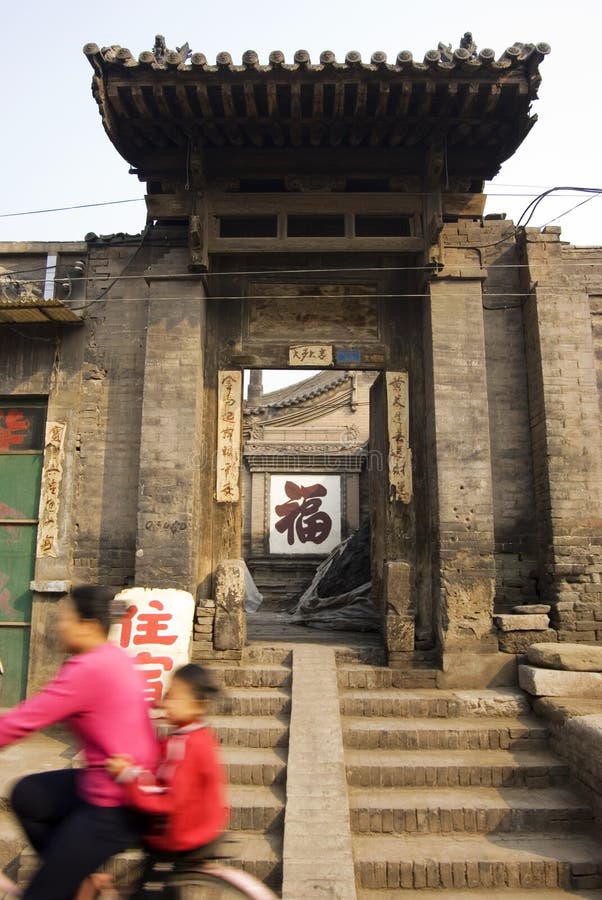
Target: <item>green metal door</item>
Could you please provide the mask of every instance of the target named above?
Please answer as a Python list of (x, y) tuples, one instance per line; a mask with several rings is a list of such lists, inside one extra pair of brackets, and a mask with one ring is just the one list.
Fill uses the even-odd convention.
[(34, 573), (41, 477), (42, 473), (46, 409), (43, 403), (13, 403), (1, 401), (0, 406), (0, 657), (4, 671), (0, 701), (3, 706), (14, 705), (25, 696), (27, 676), (31, 614), (31, 596), (29, 585)]

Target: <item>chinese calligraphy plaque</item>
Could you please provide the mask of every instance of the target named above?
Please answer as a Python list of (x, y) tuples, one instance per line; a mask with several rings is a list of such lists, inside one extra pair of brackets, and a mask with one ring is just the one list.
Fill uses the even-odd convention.
[(37, 557), (57, 557), (59, 503), (60, 505), (60, 488), (63, 472), (65, 424), (58, 422), (48, 422), (46, 426), (44, 463), (42, 475), (37, 542)]
[(289, 347), (289, 365), (294, 366), (307, 366), (313, 368), (320, 368), (333, 365), (333, 349), (331, 345), (327, 344), (305, 344), (301, 345), (293, 345)]
[(393, 501), (398, 500), (408, 504), (412, 498), (412, 458), (409, 443), (409, 403), (408, 376), (407, 372), (386, 372), (386, 382), (388, 445), (389, 498)]
[(221, 370), (218, 376), (218, 407), (216, 473), (216, 502), (236, 503), (239, 499), (239, 477), (241, 454), (242, 372)]

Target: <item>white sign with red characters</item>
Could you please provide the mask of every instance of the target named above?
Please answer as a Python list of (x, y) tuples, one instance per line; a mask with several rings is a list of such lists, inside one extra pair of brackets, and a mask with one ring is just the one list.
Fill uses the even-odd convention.
[(179, 667), (189, 662), (189, 651), (192, 632), (195, 603), (191, 594), (183, 590), (167, 589), (130, 588), (118, 593), (115, 604), (124, 605), (125, 613), (120, 622), (112, 626), (109, 637), (129, 653), (145, 676), (147, 684), (146, 696), (154, 704), (159, 702), (172, 673)]

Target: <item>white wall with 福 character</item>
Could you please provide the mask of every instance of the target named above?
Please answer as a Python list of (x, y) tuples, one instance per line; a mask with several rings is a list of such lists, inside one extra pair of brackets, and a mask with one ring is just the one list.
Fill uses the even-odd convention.
[(336, 475), (322, 475), (312, 473), (308, 474), (270, 475), (270, 519), (269, 550), (271, 554), (328, 554), (341, 540), (341, 478)]

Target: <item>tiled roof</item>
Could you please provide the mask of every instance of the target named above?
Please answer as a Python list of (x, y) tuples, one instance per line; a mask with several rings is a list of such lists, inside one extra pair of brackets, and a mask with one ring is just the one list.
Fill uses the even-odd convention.
[(255, 407), (248, 407), (245, 403), (245, 415), (252, 414), (264, 409), (275, 410), (299, 404), (315, 398), (334, 389), (347, 381), (351, 380), (350, 372), (344, 371), (331, 371), (325, 370), (311, 377), (263, 395), (261, 404)]
[(158, 38), (154, 49), (135, 56), (125, 47), (88, 44), (83, 49), (95, 71), (93, 89), (108, 135), (122, 155), (145, 176), (151, 157), (172, 155), (172, 171), (179, 171), (192, 143), (208, 150), (291, 148), (330, 148), (333, 153), (344, 147), (385, 151), (391, 157), (405, 153), (404, 171), (413, 171), (434, 143), (445, 141), (448, 174), (456, 172), (479, 178), (490, 178), (523, 140), (535, 120), (529, 110), (540, 83), (539, 66), (550, 46), (516, 43), (499, 55), (487, 48), (478, 51), (466, 34), (457, 50), (442, 44), (418, 60), (407, 50), (388, 62), (385, 52), (377, 51), (365, 62), (357, 51), (350, 51), (341, 62), (328, 50), (313, 63), (308, 52), (300, 49), (289, 62), (280, 51), (272, 52), (263, 64), (254, 50), (245, 51), (239, 64), (227, 52), (220, 52), (213, 64), (200, 52), (190, 53), (187, 45), (171, 52)]

